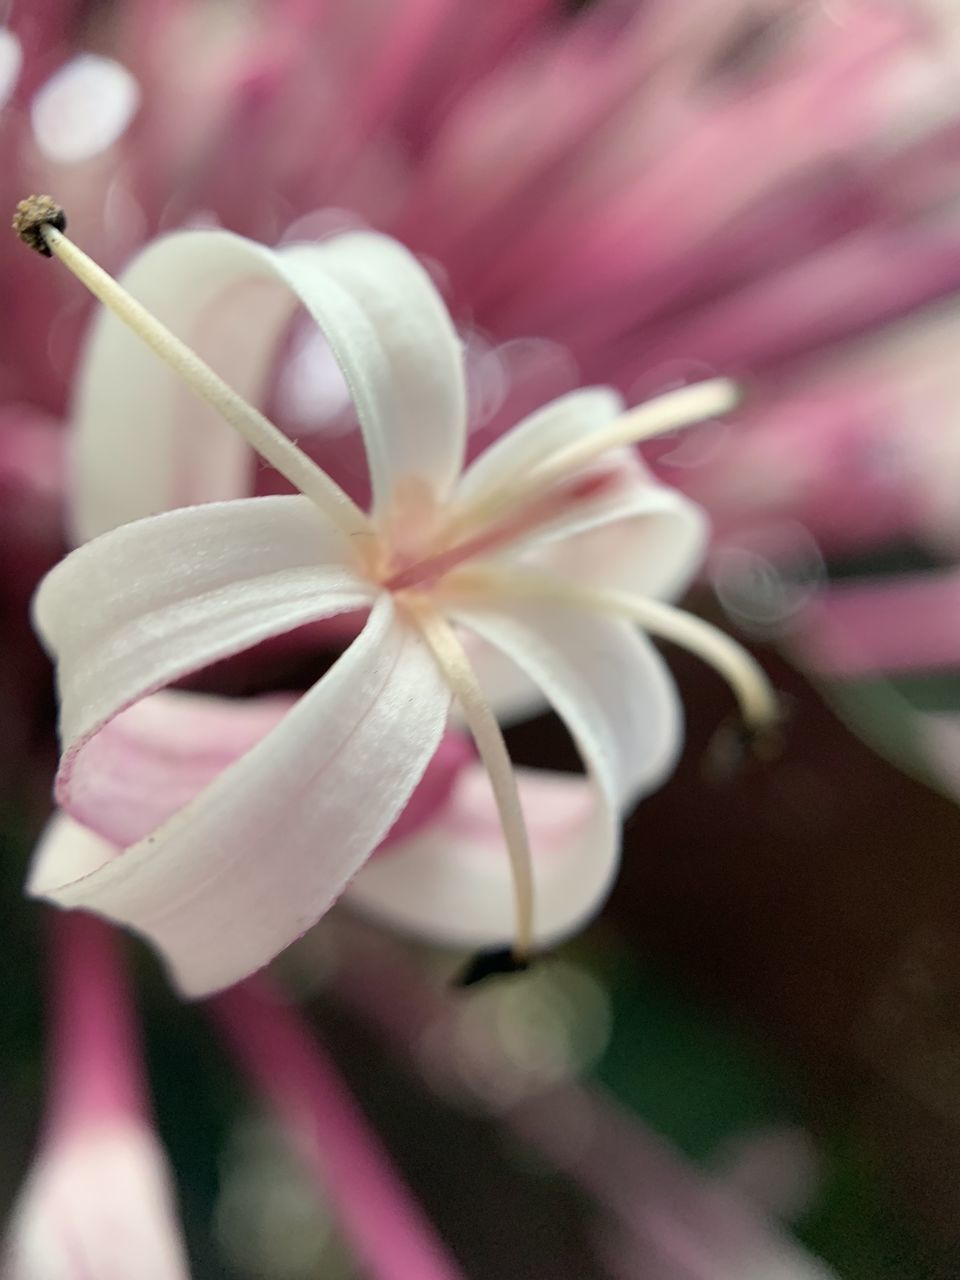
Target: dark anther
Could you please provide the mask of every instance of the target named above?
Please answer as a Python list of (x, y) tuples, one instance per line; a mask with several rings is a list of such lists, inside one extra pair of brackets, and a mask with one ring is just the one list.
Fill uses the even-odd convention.
[(776, 720), (761, 726), (750, 725), (738, 718), (721, 724), (710, 741), (703, 763), (703, 773), (709, 781), (720, 784), (729, 782), (738, 777), (751, 762), (769, 763), (780, 757), (785, 749), (786, 742), (785, 725), (788, 718), (788, 709), (782, 697), (780, 703), (780, 714)]
[(51, 226), (63, 233), (67, 224), (65, 212), (50, 196), (34, 196), (21, 201), (17, 205), (12, 224), (14, 230), (23, 242), (42, 255), (50, 258), (51, 252), (43, 235), (43, 227)]
[(461, 988), (473, 986), (493, 976), (511, 974), (526, 971), (532, 962), (527, 958), (518, 958), (509, 948), (501, 950), (481, 952), (473, 957), (453, 980), (452, 985)]

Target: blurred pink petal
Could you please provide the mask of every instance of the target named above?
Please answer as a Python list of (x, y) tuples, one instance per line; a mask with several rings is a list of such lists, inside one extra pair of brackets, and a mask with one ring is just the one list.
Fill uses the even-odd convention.
[(58, 916), (51, 922), (53, 1001), (52, 1009), (51, 1094), (45, 1132), (8, 1224), (2, 1265), (5, 1280), (121, 1280), (134, 1275), (149, 1280), (187, 1280), (187, 1266), (176, 1220), (167, 1161), (147, 1117), (136, 1030), (117, 945), (105, 927), (85, 916)]
[(960, 574), (953, 570), (942, 573), (932, 572), (897, 578), (874, 578), (863, 584), (835, 585), (820, 594), (803, 615), (791, 640), (807, 664), (819, 674), (833, 679), (954, 668), (960, 664)]

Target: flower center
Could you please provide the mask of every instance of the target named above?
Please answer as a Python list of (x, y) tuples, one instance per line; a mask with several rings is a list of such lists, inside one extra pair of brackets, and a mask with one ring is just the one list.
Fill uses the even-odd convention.
[[(408, 537), (394, 538), (389, 550), (377, 557), (379, 565), (373, 576), (381, 587), (394, 592), (415, 588), (428, 589), (436, 586), (450, 572), (467, 564), (496, 554), (544, 529), (579, 506), (606, 494), (618, 486), (621, 478), (617, 471), (609, 468), (553, 485), (491, 518), (475, 520), (467, 506), (437, 530), (435, 506), (425, 519), (422, 507), (417, 516), (419, 531), (427, 533), (417, 552), (416, 543)], [(394, 517), (387, 525), (396, 529)]]

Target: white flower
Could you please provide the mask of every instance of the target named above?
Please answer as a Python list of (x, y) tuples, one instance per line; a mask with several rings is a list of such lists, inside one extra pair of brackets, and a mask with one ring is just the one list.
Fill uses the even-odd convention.
[[(617, 395), (600, 388), (568, 395), (525, 420), (465, 470), (465, 385), (460, 347), (446, 310), (424, 271), (401, 246), (380, 235), (353, 232), (326, 243), (272, 251), (223, 232), (184, 233), (156, 244), (131, 270), (130, 280), (180, 332), (195, 330), (229, 375), (232, 390), (56, 230), (46, 230), (48, 245), (117, 313), (100, 324), (81, 413), (102, 425), (81, 436), (78, 464), (92, 493), (98, 473), (128, 465), (128, 494), (104, 517), (106, 490), (77, 521), (85, 534), (109, 528), (52, 570), (37, 593), (36, 625), (58, 664), (63, 752), (56, 790), (62, 806), (108, 835), (112, 762), (142, 699), (199, 669), (293, 628), (361, 607), (367, 624), (334, 666), (262, 737), (241, 727), (239, 751), (223, 734), (198, 753), (205, 786), (153, 828), (128, 831), (124, 853), (49, 845), (34, 865), (30, 891), (63, 905), (85, 907), (141, 931), (161, 949), (183, 991), (198, 995), (224, 987), (260, 967), (317, 920), (351, 883), (351, 899), (395, 924), (469, 946), (515, 942), (518, 954), (571, 932), (602, 903), (617, 867), (620, 814), (662, 781), (673, 765), (682, 737), (676, 691), (658, 655), (635, 623), (703, 653), (729, 677), (753, 726), (773, 715), (773, 698), (751, 659), (711, 628), (657, 600), (687, 583), (703, 552), (704, 524), (699, 509), (657, 483), (625, 445), (729, 409), (736, 393), (722, 380), (686, 388), (624, 415)], [(299, 302), (321, 327), (350, 387), (364, 435), (374, 493), (367, 515), (237, 392), (257, 396), (279, 330)], [(226, 500), (110, 527), (149, 506), (167, 506), (181, 450), (212, 449), (211, 437), (172, 429), (177, 391), (167, 372), (122, 329), (121, 320), (136, 331), (301, 491), (298, 495)], [(572, 790), (556, 776), (532, 775), (517, 785), (494, 714), (527, 703), (531, 682), (563, 718), (584, 760), (588, 778)], [(482, 761), (457, 781), (455, 803), (386, 856), (364, 865), (402, 810), (437, 749), (454, 694)], [(235, 345), (209, 334), (229, 289), (250, 278), (264, 286), (259, 325), (235, 326)], [(233, 449), (234, 471), (222, 478), (226, 495), (236, 491), (242, 459)]]

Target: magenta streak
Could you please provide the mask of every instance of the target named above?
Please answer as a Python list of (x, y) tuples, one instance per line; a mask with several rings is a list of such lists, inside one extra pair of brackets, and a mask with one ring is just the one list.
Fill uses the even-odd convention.
[(145, 1087), (141, 1071), (139, 1039), (130, 992), (123, 972), (119, 940), (111, 927), (82, 912), (51, 912), (50, 917), (51, 1094), (48, 1115), (49, 1129), (59, 1135), (70, 1129), (116, 1115), (135, 1116), (146, 1112)]
[(463, 1274), (404, 1183), (326, 1053), (293, 1007), (285, 1005), (264, 979), (251, 979), (214, 998), (206, 1007), (247, 1071), (267, 1097), (310, 1172), (334, 1206), (341, 1225), (373, 1280), (464, 1280)]
[(849, 677), (954, 667), (960, 660), (960, 573), (953, 571), (894, 578), (864, 586), (834, 587), (824, 593), (807, 609), (794, 642), (808, 664), (821, 674), (833, 677)]

